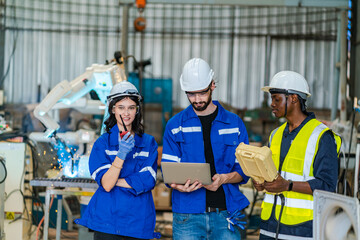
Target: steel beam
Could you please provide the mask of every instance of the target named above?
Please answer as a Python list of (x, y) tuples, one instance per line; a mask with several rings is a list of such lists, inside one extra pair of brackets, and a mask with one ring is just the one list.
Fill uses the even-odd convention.
[(352, 48), (353, 48), (355, 53), (352, 57), (355, 58), (352, 66), (354, 70), (355, 74), (354, 75), (354, 80), (355, 84), (354, 85), (355, 89), (354, 94), (359, 100), (360, 98), (360, 68), (358, 67), (360, 63), (360, 1), (357, 1), (354, 10), (353, 14), (354, 13), (356, 17), (354, 22), (355, 26), (354, 32), (356, 32), (355, 37)]
[(341, 104), (340, 109), (340, 120), (343, 122), (347, 121), (346, 112), (346, 92), (347, 80), (346, 71), (346, 67), (347, 41), (346, 39), (347, 35), (347, 21), (348, 17), (347, 15), (347, 11), (343, 10), (344, 11), (339, 12), (338, 17), (337, 41), (336, 48), (335, 61), (336, 65), (334, 70), (335, 70), (334, 86), (332, 96), (331, 119), (333, 122), (337, 117), (338, 108), (339, 92), (340, 87), (340, 100)]
[(2, 79), (6, 73), (6, 68), (4, 59), (5, 53), (5, 20), (6, 16), (5, 9), (5, 1), (0, 0), (0, 5), (0, 77), (0, 88), (1, 90), (4, 89), (4, 79)]
[[(312, 7), (333, 8), (337, 8), (348, 9), (348, 0), (270, 0), (272, 1), (266, 0), (250, 0), (252, 1), (246, 0), (147, 0), (147, 3), (151, 4), (151, 3), (174, 4), (193, 4), (216, 5), (225, 5), (248, 6), (275, 6), (284, 7), (288, 6), (299, 7)], [(119, 0), (119, 4), (128, 4), (135, 3), (135, 0)]]
[[(122, 14), (122, 20), (121, 43), (121, 52), (123, 57), (128, 55), (128, 32), (129, 12), (130, 4), (127, 4), (123, 6)], [(124, 59), (125, 63), (125, 76), (128, 77), (128, 60), (126, 59)]]
[(339, 78), (340, 86), (340, 98), (341, 102), (340, 115), (340, 120), (345, 123), (348, 119), (347, 118), (347, 31), (348, 15), (347, 11), (342, 11), (340, 14), (341, 19), (340, 24), (341, 24), (340, 29), (340, 74)]

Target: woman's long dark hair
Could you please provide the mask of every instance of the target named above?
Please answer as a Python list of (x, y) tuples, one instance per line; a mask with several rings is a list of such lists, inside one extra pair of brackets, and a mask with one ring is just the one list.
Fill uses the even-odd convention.
[(133, 96), (124, 96), (122, 97), (118, 97), (112, 100), (109, 104), (108, 111), (110, 115), (109, 116), (104, 123), (106, 126), (106, 132), (110, 133), (110, 131), (115, 124), (117, 124), (117, 121), (113, 112), (113, 106), (118, 102), (123, 99), (128, 97), (130, 99), (135, 102), (138, 107), (138, 110), (132, 123), (132, 130), (137, 134), (141, 136), (144, 132), (144, 127), (142, 123), (141, 124), (142, 118), (142, 107), (140, 103), (138, 98)]

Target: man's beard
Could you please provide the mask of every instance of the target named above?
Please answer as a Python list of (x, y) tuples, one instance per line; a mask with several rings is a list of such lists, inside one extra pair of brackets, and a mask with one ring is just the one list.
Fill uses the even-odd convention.
[[(191, 104), (196, 111), (200, 112), (206, 110), (206, 109), (210, 103), (211, 103), (212, 99), (211, 95), (210, 95), (207, 102), (204, 101), (200, 102), (191, 102)], [(203, 106), (196, 106), (195, 103), (203, 104)]]

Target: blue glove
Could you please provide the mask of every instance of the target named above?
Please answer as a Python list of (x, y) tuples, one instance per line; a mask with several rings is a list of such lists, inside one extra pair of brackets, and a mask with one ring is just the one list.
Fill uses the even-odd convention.
[(160, 239), (161, 237), (161, 233), (159, 232), (154, 232), (153, 234), (153, 238)]
[(135, 144), (134, 135), (133, 137), (129, 131), (128, 133), (121, 138), (119, 135), (119, 149), (116, 156), (125, 161), (127, 155), (133, 148)]
[(244, 230), (247, 222), (245, 221), (239, 221), (240, 219), (245, 217), (245, 215), (241, 213), (241, 212), (239, 209), (235, 211), (227, 218), (226, 219), (228, 222), (228, 226), (229, 230), (234, 231), (234, 226), (237, 226)]

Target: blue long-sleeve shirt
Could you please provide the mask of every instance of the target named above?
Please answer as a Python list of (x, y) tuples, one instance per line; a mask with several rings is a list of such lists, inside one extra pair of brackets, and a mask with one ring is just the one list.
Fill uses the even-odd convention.
[[(239, 189), (239, 184), (243, 184), (247, 182), (249, 177), (245, 175), (236, 159), (235, 154), (236, 147), (242, 142), (248, 143), (248, 135), (244, 124), (240, 118), (235, 114), (224, 109), (217, 101), (212, 101), (218, 108), (218, 114), (212, 123), (211, 132), (211, 142), (214, 158), (214, 163), (217, 173), (224, 174), (236, 171), (244, 180), (239, 183), (229, 183), (223, 185), (225, 196), (227, 210), (231, 212), (243, 209), (248, 206), (249, 202)], [(204, 143), (202, 129), (201, 121), (194, 111), (191, 105), (173, 117), (167, 124), (163, 140), (163, 148), (162, 161), (183, 162), (190, 162), (205, 163)], [(206, 192), (203, 187), (193, 192), (186, 193), (175, 190), (172, 191), (172, 211), (178, 213), (204, 213), (206, 208)]]

